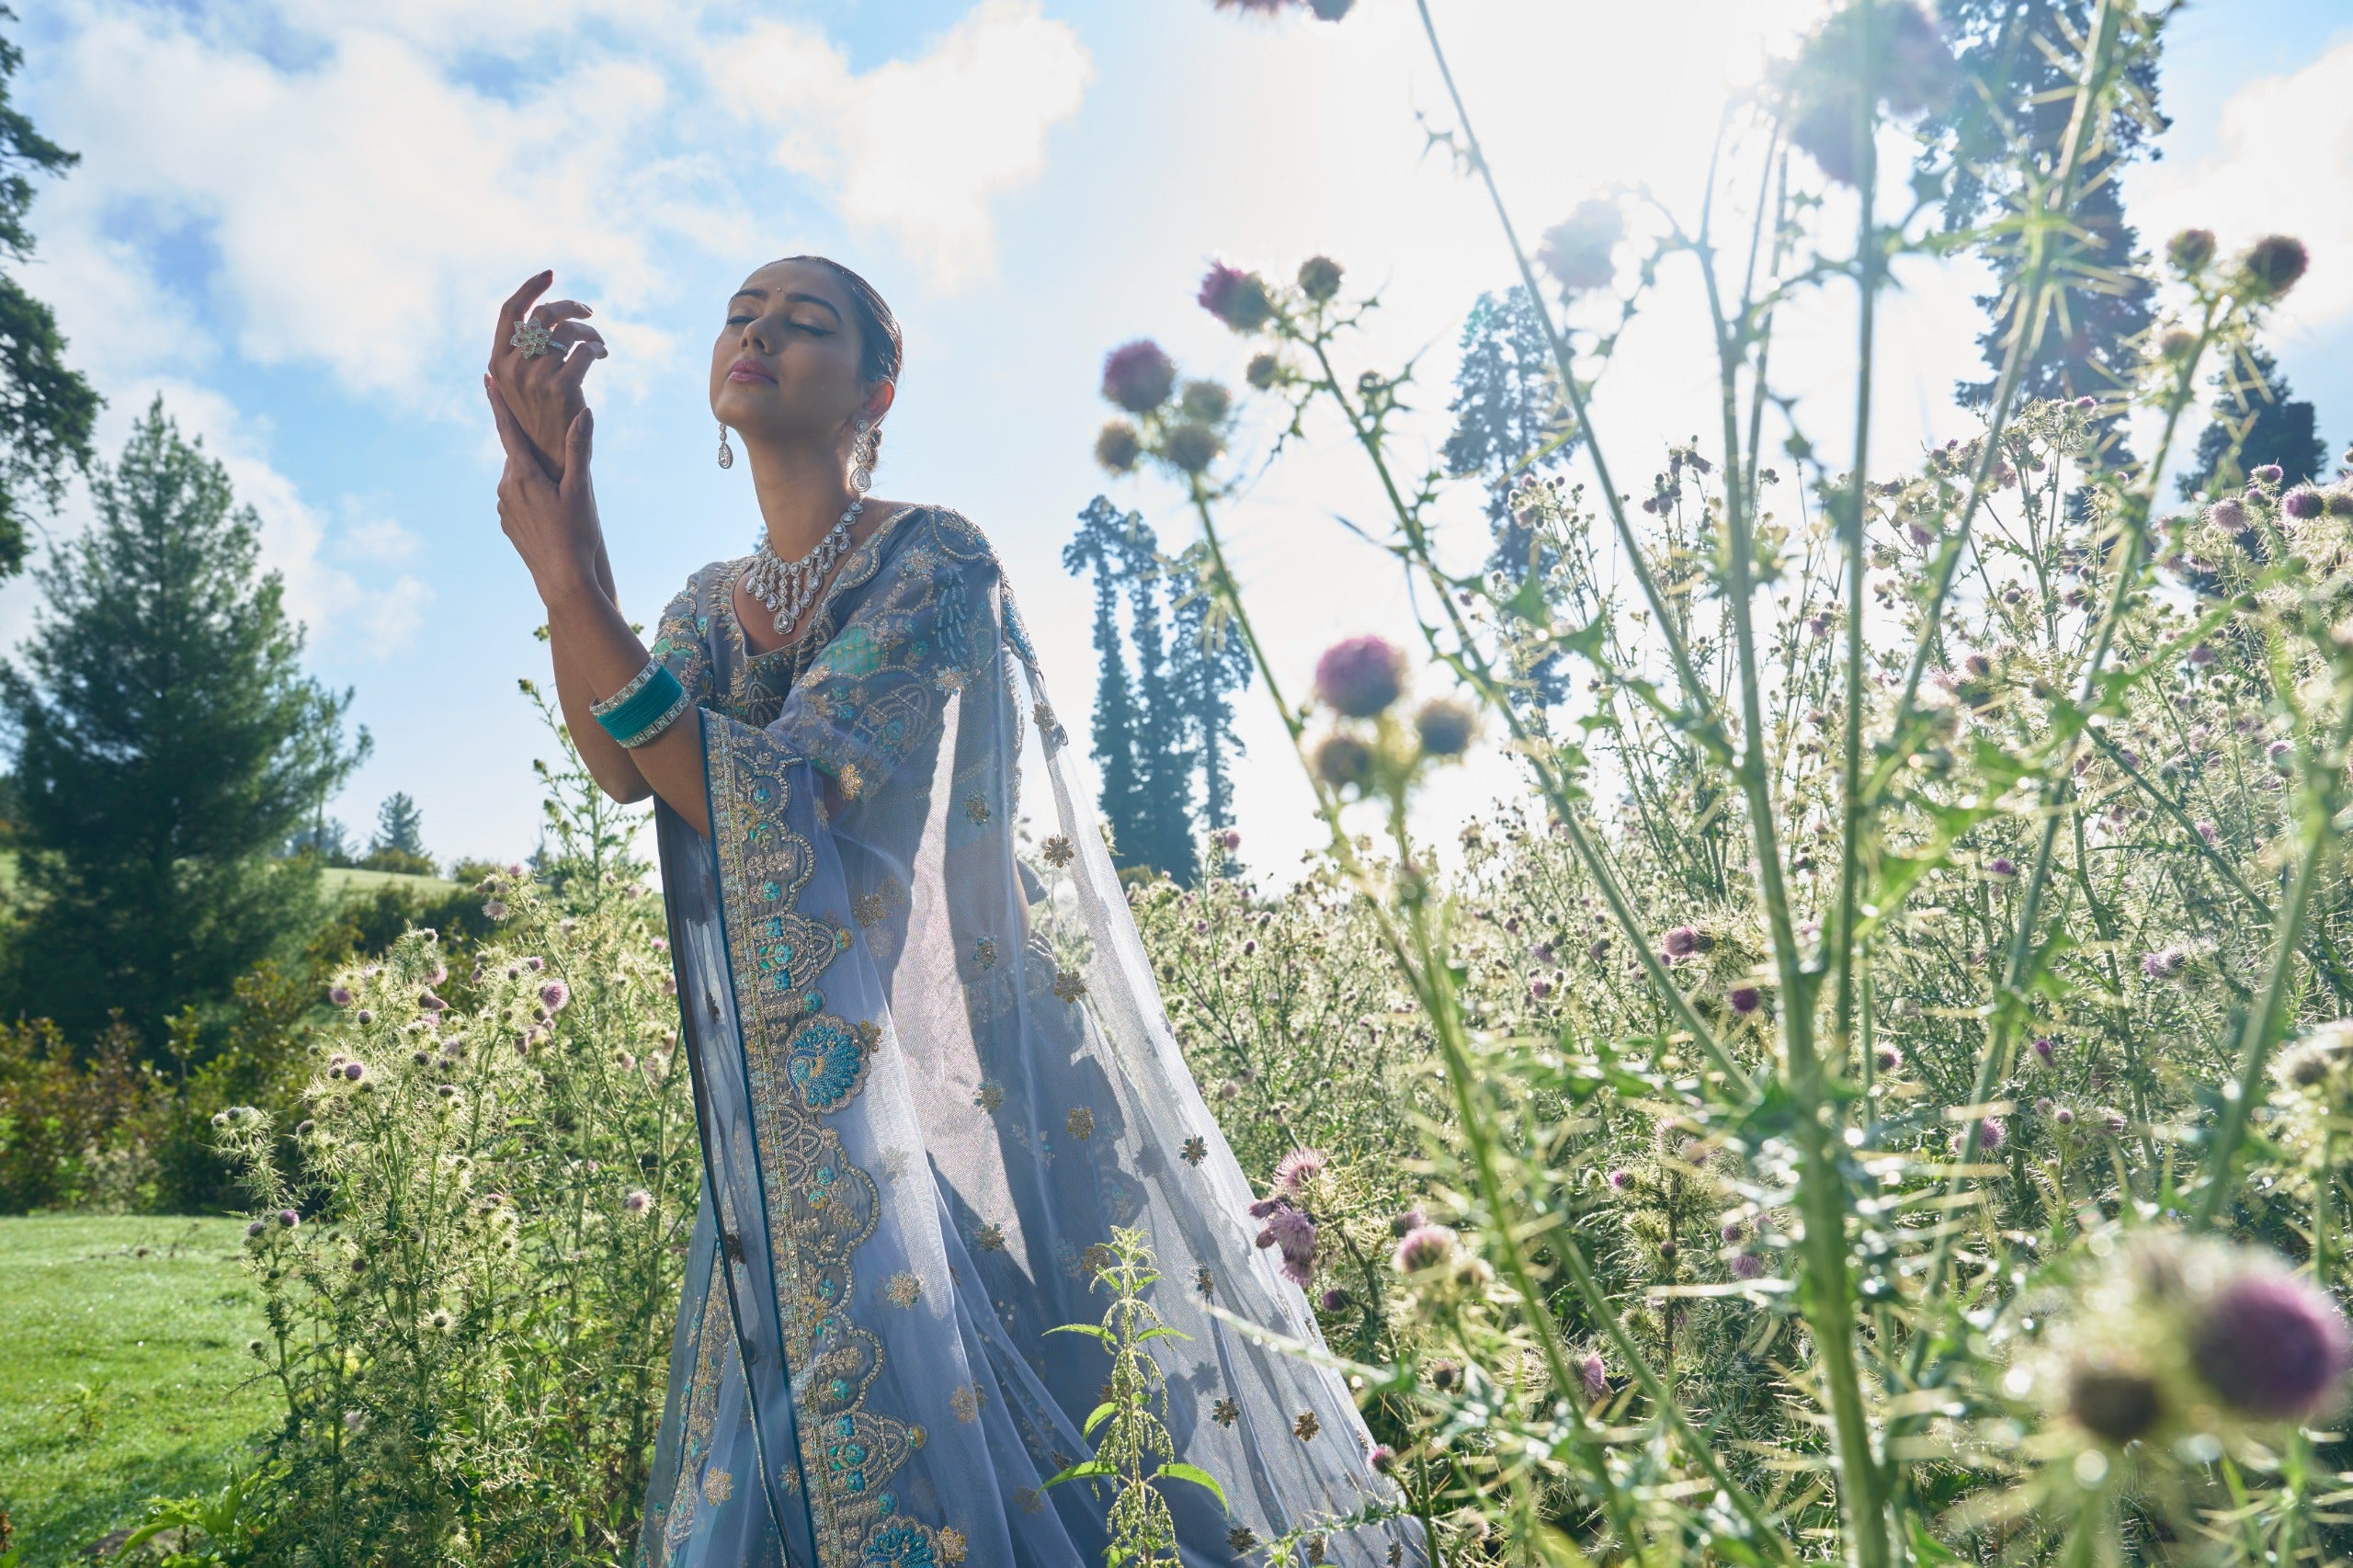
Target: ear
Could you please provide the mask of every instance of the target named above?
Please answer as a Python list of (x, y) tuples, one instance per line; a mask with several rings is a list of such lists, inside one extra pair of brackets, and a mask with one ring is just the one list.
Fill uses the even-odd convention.
[(887, 380), (876, 382), (869, 392), (861, 415), (870, 424), (879, 424), (895, 402), (895, 382)]

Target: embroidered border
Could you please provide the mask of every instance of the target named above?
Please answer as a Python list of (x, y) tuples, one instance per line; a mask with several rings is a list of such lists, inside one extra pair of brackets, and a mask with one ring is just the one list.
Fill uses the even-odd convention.
[(761, 1164), (785, 1340), (821, 1568), (849, 1568), (867, 1562), (914, 1564), (930, 1562), (934, 1528), (903, 1516), (888, 1479), (905, 1464), (915, 1445), (908, 1424), (867, 1408), (867, 1397), (884, 1363), (881, 1338), (854, 1321), (851, 1255), (878, 1227), (881, 1198), (873, 1176), (851, 1162), (839, 1133), (819, 1118), (847, 1108), (862, 1089), (879, 1029), (826, 1014), (817, 978), (850, 943), (847, 928), (801, 913), (796, 905), (815, 868), (813, 846), (789, 825), (790, 754), (767, 734), (715, 721), (705, 725), (712, 835)]

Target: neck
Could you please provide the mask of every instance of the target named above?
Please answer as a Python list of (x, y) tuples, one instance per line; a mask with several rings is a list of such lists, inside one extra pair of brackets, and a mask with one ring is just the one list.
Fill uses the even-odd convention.
[(809, 553), (831, 531), (853, 500), (838, 452), (809, 446), (756, 444), (745, 436), (744, 443), (765, 528), (772, 551), (785, 561), (796, 560)]

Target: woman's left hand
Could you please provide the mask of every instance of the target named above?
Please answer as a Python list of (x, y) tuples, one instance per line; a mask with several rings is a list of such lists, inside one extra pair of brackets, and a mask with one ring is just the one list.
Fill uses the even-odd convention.
[(485, 386), (506, 460), (496, 492), (501, 527), (528, 567), (544, 603), (551, 605), (585, 589), (601, 593), (596, 568), (602, 538), (590, 474), (594, 414), (584, 408), (573, 418), (565, 434), (562, 481), (551, 480), (497, 385), (485, 375)]

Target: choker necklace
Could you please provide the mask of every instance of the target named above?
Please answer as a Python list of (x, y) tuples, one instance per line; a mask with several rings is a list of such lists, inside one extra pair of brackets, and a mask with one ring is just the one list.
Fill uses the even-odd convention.
[(830, 567), (847, 547), (850, 530), (864, 508), (862, 500), (854, 500), (837, 522), (807, 555), (788, 562), (777, 555), (765, 530), (759, 536), (752, 563), (744, 573), (744, 581), (752, 597), (775, 615), (774, 629), (780, 636), (795, 624), (816, 596)]

